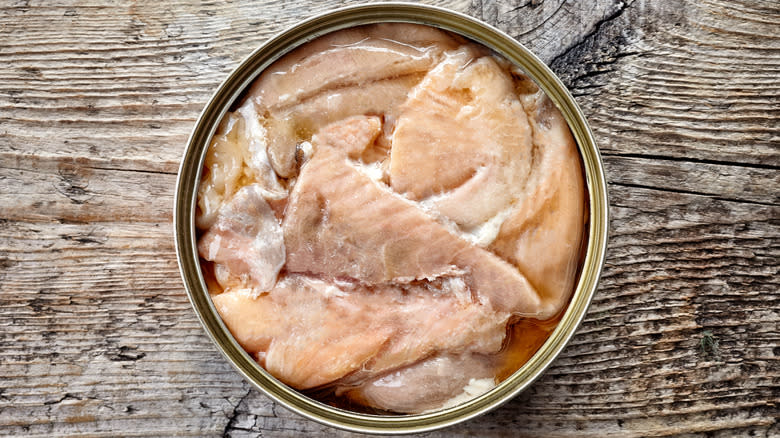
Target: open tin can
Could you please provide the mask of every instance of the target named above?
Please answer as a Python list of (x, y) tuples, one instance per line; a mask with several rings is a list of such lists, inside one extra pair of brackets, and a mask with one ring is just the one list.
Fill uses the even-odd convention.
[[(181, 273), (189, 298), (200, 321), (220, 352), (245, 378), (278, 403), (303, 416), (327, 425), (355, 432), (395, 434), (429, 431), (462, 422), (495, 408), (524, 390), (542, 374), (563, 349), (583, 319), (596, 288), (604, 262), (608, 231), (608, 201), (602, 161), (583, 113), (565, 87), (549, 68), (527, 49), (504, 33), (471, 17), (437, 7), (400, 3), (377, 3), (339, 9), (306, 20), (273, 37), (247, 57), (224, 81), (209, 101), (196, 123), (182, 161), (177, 182), (174, 215), (176, 249)], [(521, 68), (547, 95), (564, 117), (577, 144), (582, 162), (587, 192), (586, 200), (588, 213), (585, 231), (586, 247), (575, 291), (558, 325), (540, 348), (521, 368), (490, 391), (454, 407), (428, 413), (412, 415), (369, 415), (337, 408), (314, 400), (291, 388), (270, 375), (238, 344), (224, 324), (210, 298), (199, 261), (195, 220), (198, 187), (207, 150), (220, 121), (262, 71), (285, 54), (305, 43), (330, 32), (361, 25), (392, 22), (416, 23), (440, 28), (486, 46)]]

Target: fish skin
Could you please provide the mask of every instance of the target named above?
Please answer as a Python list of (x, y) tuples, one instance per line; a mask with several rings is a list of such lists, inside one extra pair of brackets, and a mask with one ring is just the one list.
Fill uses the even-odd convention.
[(198, 243), (199, 255), (206, 260), (214, 262), (216, 279), (222, 287), (248, 286), (260, 291), (270, 290), (276, 282), (277, 276), (286, 259), (285, 248), (281, 226), (274, 213), (263, 196), (265, 189), (259, 184), (252, 184), (239, 189), (228, 203), (221, 208), (214, 224), (203, 234)]

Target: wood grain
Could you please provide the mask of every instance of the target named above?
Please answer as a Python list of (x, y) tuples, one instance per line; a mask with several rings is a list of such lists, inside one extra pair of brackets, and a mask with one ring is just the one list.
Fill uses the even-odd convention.
[[(176, 172), (191, 127), (215, 87), (244, 56), (276, 32), (306, 16), (356, 2), (339, 0), (317, 2), (268, 0), (221, 2), (41, 2), (4, 0), (0, 6), (0, 410), (0, 436), (354, 436), (306, 420), (281, 408), (244, 382), (212, 346), (190, 308), (176, 268), (171, 219)], [(780, 67), (780, 5), (775, 1), (692, 1), (437, 0), (430, 3), (465, 12), (499, 27), (539, 54), (568, 85), (590, 121), (605, 158), (612, 218), (607, 266), (589, 314), (569, 346), (541, 380), (517, 398), (485, 416), (428, 436), (715, 436), (777, 436), (780, 395)]]

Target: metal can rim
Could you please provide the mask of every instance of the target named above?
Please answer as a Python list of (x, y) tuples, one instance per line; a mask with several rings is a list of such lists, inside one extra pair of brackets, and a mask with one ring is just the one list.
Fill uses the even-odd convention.
[[(498, 407), (524, 390), (540, 376), (560, 353), (571, 338), (584, 317), (597, 287), (605, 259), (608, 234), (608, 200), (602, 159), (584, 114), (562, 82), (539, 58), (504, 32), (472, 17), (440, 7), (399, 2), (354, 5), (314, 16), (290, 27), (265, 42), (242, 61), (219, 86), (202, 111), (190, 136), (178, 173), (174, 206), (175, 246), (180, 270), (188, 297), (201, 324), (222, 355), (250, 382), (273, 400), (298, 414), (326, 425), (354, 432), (396, 434), (432, 431), (465, 421)], [(489, 392), (454, 407), (434, 412), (414, 415), (386, 416), (362, 414), (329, 406), (309, 398), (279, 382), (255, 362), (237, 343), (219, 316), (209, 296), (199, 265), (194, 222), (197, 188), (206, 151), (220, 120), (242, 93), (266, 67), (294, 48), (327, 33), (349, 27), (380, 22), (406, 22), (433, 26), (456, 33), (489, 47), (523, 69), (543, 90), (563, 114), (576, 141), (583, 163), (589, 202), (588, 243), (579, 280), (567, 310), (552, 334), (527, 363)]]

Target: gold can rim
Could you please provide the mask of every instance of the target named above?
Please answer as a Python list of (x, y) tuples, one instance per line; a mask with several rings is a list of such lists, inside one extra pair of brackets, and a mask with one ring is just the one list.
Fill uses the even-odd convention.
[[(524, 390), (543, 374), (569, 341), (584, 317), (597, 287), (605, 259), (608, 234), (608, 200), (602, 159), (584, 114), (559, 78), (533, 53), (508, 35), (490, 25), (467, 15), (440, 7), (399, 2), (349, 6), (320, 14), (300, 22), (279, 33), (256, 49), (235, 68), (212, 95), (198, 119), (190, 137), (178, 173), (174, 206), (175, 246), (181, 274), (189, 299), (200, 322), (222, 355), (249, 381), (273, 400), (300, 415), (326, 425), (354, 432), (394, 434), (425, 432), (460, 423), (498, 407)], [(589, 202), (588, 243), (578, 283), (567, 310), (553, 332), (536, 353), (518, 370), (490, 391), (454, 407), (433, 412), (412, 415), (384, 416), (358, 413), (333, 407), (314, 400), (283, 384), (258, 365), (237, 343), (219, 316), (210, 298), (199, 264), (194, 221), (197, 198), (197, 185), (200, 180), (203, 161), (212, 136), (225, 113), (266, 67), (291, 50), (324, 34), (350, 27), (381, 22), (403, 22), (427, 25), (450, 31), (485, 45), (520, 67), (538, 84), (564, 116), (577, 143), (584, 169)]]

